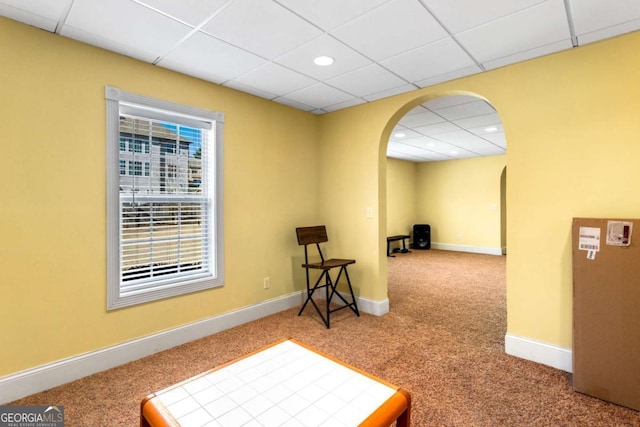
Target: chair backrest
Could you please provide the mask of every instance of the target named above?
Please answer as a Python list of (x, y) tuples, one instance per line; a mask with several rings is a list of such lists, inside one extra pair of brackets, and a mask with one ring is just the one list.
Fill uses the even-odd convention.
[(317, 244), (327, 242), (328, 238), (325, 225), (319, 225), (321, 226), (300, 227), (296, 229), (298, 244), (301, 245)]
[(322, 263), (325, 261), (324, 256), (320, 247), (320, 243), (327, 242), (328, 238), (325, 225), (321, 225), (320, 226), (300, 227), (296, 228), (296, 232), (299, 245), (304, 245), (305, 259), (305, 264), (309, 264), (309, 257), (307, 247), (306, 245), (315, 244)]

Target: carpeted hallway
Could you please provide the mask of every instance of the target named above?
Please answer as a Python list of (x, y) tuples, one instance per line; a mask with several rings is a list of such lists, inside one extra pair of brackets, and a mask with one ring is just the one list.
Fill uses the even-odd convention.
[(380, 317), (363, 314), (359, 319), (346, 309), (332, 316), (332, 329), (326, 330), (310, 306), (300, 318), (294, 308), (157, 354), (21, 400), (13, 404), (46, 404), (65, 405), (67, 426), (136, 426), (139, 422), (139, 402), (145, 395), (197, 374), (282, 338), (292, 337), (410, 391), (413, 397), (412, 426), (640, 426), (640, 413), (576, 393), (572, 390), (570, 374), (504, 354), (504, 337), (506, 330), (505, 287), (505, 257), (432, 250), (415, 251), (388, 259), (390, 314)]

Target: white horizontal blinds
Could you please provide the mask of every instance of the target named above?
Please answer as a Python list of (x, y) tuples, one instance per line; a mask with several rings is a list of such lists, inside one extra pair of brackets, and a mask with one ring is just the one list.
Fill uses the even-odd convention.
[[(208, 274), (210, 270), (211, 249), (209, 211), (211, 205), (206, 188), (207, 177), (206, 152), (208, 146), (209, 130), (167, 121), (127, 114), (122, 108), (119, 122), (120, 198), (120, 280), (122, 293), (133, 292), (172, 283), (177, 279), (181, 280)], [(193, 120), (190, 125), (199, 123)]]

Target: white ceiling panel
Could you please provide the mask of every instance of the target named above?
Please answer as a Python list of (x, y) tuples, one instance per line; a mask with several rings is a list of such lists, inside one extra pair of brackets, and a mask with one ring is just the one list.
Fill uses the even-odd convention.
[(224, 86), (246, 93), (250, 94), (266, 99), (270, 100), (274, 100), (279, 97), (277, 94), (266, 91), (265, 90), (256, 88), (252, 86), (241, 83), (236, 80), (231, 80), (224, 83)]
[[(313, 40), (276, 59), (275, 62), (319, 80), (326, 80), (357, 69), (373, 63), (372, 61), (330, 36), (324, 35)], [(328, 56), (333, 58), (335, 62), (330, 66), (318, 66), (312, 61), (319, 56)]]
[[(0, 0), (0, 15), (67, 37), (315, 114), (323, 114), (538, 57), (640, 29), (640, 0), (241, 0)], [(502, 154), (507, 143), (501, 120), (489, 103), (470, 96), (454, 96), (431, 101), (415, 108), (395, 127), (407, 134), (401, 143), (421, 144), (423, 154), (401, 154), (413, 161), (434, 161), (432, 149), (424, 144), (434, 144), (446, 159), (466, 157), (473, 151), (481, 155)], [(317, 67), (312, 61), (318, 55), (332, 56), (336, 61), (330, 67)], [(436, 137), (448, 132), (445, 137), (451, 144), (415, 137), (424, 133)], [(470, 148), (456, 155), (449, 153), (455, 144)], [(484, 129), (490, 125), (498, 126), (497, 131), (488, 132)]]
[(393, 0), (346, 24), (332, 32), (335, 37), (372, 59), (378, 61), (391, 57), (431, 42), (447, 37), (447, 33), (417, 0)]
[(483, 71), (478, 65), (473, 65), (473, 66), (453, 71), (433, 77), (414, 82), (418, 86), (422, 88), (444, 82), (452, 80), (479, 73)]
[(340, 102), (336, 104), (332, 104), (321, 108), (322, 111), (316, 111), (317, 114), (321, 114), (327, 112), (337, 111), (342, 109), (347, 108), (364, 103), (363, 99), (359, 98), (353, 98), (346, 101)]
[(341, 0), (274, 0), (326, 31), (331, 30), (362, 15), (371, 10), (391, 0), (351, 0), (347, 1)]
[(442, 22), (446, 23), (446, 28), (454, 34), (479, 26), (543, 2), (547, 0), (484, 0), (480, 1), (476, 0), (421, 0), (436, 17)]
[(0, 15), (41, 28), (51, 32), (55, 31), (58, 22), (66, 11), (71, 0), (33, 0), (29, 1), (19, 0), (3, 0), (0, 4)]
[(396, 140), (396, 142), (406, 145), (426, 149), (430, 149), (430, 148), (443, 143), (438, 140), (421, 135), (417, 137), (402, 138), (402, 140)]
[(415, 90), (416, 86), (409, 84), (404, 84), (401, 86), (397, 87), (368, 95), (362, 97), (362, 99), (368, 101), (372, 101), (389, 97)]
[(503, 127), (501, 123), (496, 123), (496, 124), (470, 128), (464, 128), (468, 131), (478, 136), (480, 136), (486, 139), (485, 136), (497, 133), (498, 132), (504, 132)]
[(444, 160), (452, 158), (442, 154), (431, 151), (426, 148), (403, 144), (404, 143), (389, 143), (387, 150), (392, 151), (403, 154), (408, 157), (411, 157), (411, 161), (419, 161), (419, 159), (423, 159), (427, 158), (430, 160)]
[(201, 28), (206, 32), (216, 37), (268, 59), (276, 58), (321, 35), (322, 31), (283, 7), (271, 1), (259, 0), (235, 0)]
[(450, 121), (486, 115), (487, 114), (495, 113), (495, 109), (486, 102), (482, 100), (475, 100), (477, 101), (436, 109), (435, 112), (439, 115)]
[(187, 70), (199, 77), (220, 83), (234, 78), (267, 63), (264, 59), (227, 44), (203, 33), (196, 33), (159, 62), (160, 66), (183, 72)]
[(504, 66), (515, 62), (519, 62), (545, 55), (572, 48), (572, 41), (569, 39), (565, 39), (551, 44), (527, 50), (493, 60), (483, 62), (483, 67), (488, 70)]
[(151, 63), (157, 58), (157, 52), (146, 49), (141, 49), (134, 45), (126, 43), (120, 43), (73, 27), (68, 25), (67, 25), (62, 28), (61, 35), (68, 38), (77, 40), (85, 43), (89, 43), (94, 46), (98, 47), (143, 61)]
[(178, 1), (172, 0), (133, 0), (139, 3), (144, 4), (176, 19), (195, 27), (200, 25), (222, 6), (228, 1), (226, 0), (182, 0)]
[(309, 77), (283, 67), (271, 62), (269, 62), (235, 79), (234, 82), (256, 88), (260, 88), (270, 93), (276, 94), (289, 93), (317, 83), (317, 81)]
[(390, 141), (394, 141), (401, 142), (404, 140), (416, 138), (424, 138), (423, 135), (411, 129), (406, 128), (402, 126), (396, 126), (391, 133)]
[(571, 40), (571, 36), (567, 21), (563, 0), (549, 0), (545, 2), (486, 24), (463, 32), (456, 35), (457, 39), (473, 57), (482, 63), (554, 43), (564, 40)]
[(497, 113), (492, 113), (490, 114), (455, 120), (454, 123), (461, 128), (473, 128), (482, 126), (495, 125), (501, 124), (501, 119)]
[[(107, 2), (100, 0), (75, 0), (66, 20), (65, 28), (70, 27), (82, 31), (76, 34), (89, 34), (101, 40), (106, 44), (113, 42), (113, 50), (119, 49), (123, 46), (133, 46), (136, 50), (157, 56), (163, 55), (190, 33), (192, 29), (185, 25), (129, 0), (111, 0)], [(67, 31), (63, 28), (62, 35), (70, 35), (73, 31)], [(110, 46), (101, 46), (110, 49)], [(162, 27), (162, 31), (156, 30)]]
[(615, 7), (611, 7), (611, 2), (600, 0), (572, 0), (570, 1), (575, 30), (578, 36), (616, 26), (622, 24), (640, 19), (640, 1), (636, 0), (615, 0)]
[(494, 144), (488, 142), (484, 142), (486, 143), (481, 143), (474, 145), (472, 149), (467, 150), (481, 156), (488, 156), (503, 155), (507, 152), (505, 149)]
[(505, 148), (507, 147), (507, 143), (506, 138), (504, 132), (496, 132), (496, 133), (484, 135), (483, 138), (491, 142), (495, 145), (500, 147)]
[(274, 101), (281, 104), (287, 105), (294, 108), (305, 111), (310, 111), (314, 110), (314, 107), (305, 104), (300, 102), (297, 102), (293, 100), (283, 97), (278, 97), (272, 100)]
[(640, 1), (636, 0), (616, 0), (613, 8), (611, 3), (600, 0), (574, 0), (570, 2), (576, 35), (580, 43), (588, 43), (599, 40), (603, 38), (611, 37), (640, 29)]
[(363, 97), (379, 91), (398, 87), (404, 84), (403, 80), (376, 64), (373, 64), (342, 75), (332, 79), (327, 80), (327, 84), (342, 90), (358, 97)]
[(608, 38), (635, 31), (640, 30), (640, 19), (635, 19), (635, 20), (608, 27), (588, 33), (577, 36), (578, 42), (582, 45), (602, 40)]
[(415, 109), (411, 111), (400, 120), (398, 123), (409, 128), (413, 128), (421, 126), (432, 125), (438, 123), (444, 122), (446, 121), (443, 117), (436, 114), (432, 111), (428, 110), (421, 106), (419, 106), (419, 112)]
[(435, 124), (424, 126), (417, 126), (413, 128), (413, 129), (422, 134), (428, 136), (433, 136), (438, 134), (460, 130), (460, 128), (454, 124), (450, 122), (443, 122)]
[(468, 148), (468, 146), (483, 140), (477, 136), (470, 133), (465, 130), (456, 130), (456, 131), (441, 133), (433, 136), (433, 138), (443, 142), (449, 143), (456, 146), (464, 148)]
[(316, 84), (291, 93), (286, 96), (290, 100), (312, 106), (312, 107), (320, 109), (324, 107), (348, 101), (355, 97), (351, 95), (322, 83)]
[(473, 60), (451, 37), (447, 37), (385, 60), (381, 61), (382, 65), (411, 82), (419, 81), (437, 76), (475, 65)]

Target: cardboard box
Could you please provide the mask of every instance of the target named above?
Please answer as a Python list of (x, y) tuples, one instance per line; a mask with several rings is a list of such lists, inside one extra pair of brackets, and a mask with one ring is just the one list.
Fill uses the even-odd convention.
[[(576, 391), (640, 411), (640, 219), (610, 219), (574, 218), (572, 228), (573, 282), (573, 386)], [(629, 234), (626, 238), (624, 229)]]

